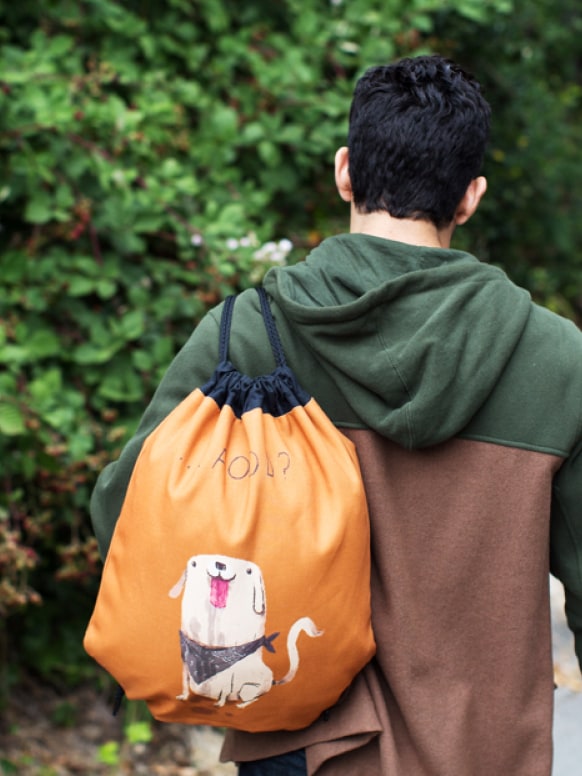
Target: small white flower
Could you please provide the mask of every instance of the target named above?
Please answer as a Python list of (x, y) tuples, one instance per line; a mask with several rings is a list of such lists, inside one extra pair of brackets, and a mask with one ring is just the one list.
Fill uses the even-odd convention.
[(268, 252), (266, 251), (264, 246), (263, 246), (256, 251), (255, 251), (253, 255), (255, 259), (260, 260), (266, 260), (268, 257)]
[(228, 238), (226, 241), (226, 245), (229, 250), (236, 250), (239, 246), (239, 240), (235, 238)]
[(198, 233), (191, 235), (191, 244), (194, 246), (198, 246), (202, 245), (204, 241), (202, 235)]
[(359, 44), (353, 41), (343, 41), (340, 45), (340, 49), (344, 52), (350, 54), (357, 54), (360, 48)]
[(270, 241), (262, 245), (254, 254), (254, 258), (260, 261), (264, 261), (276, 263), (284, 263), (287, 255), (293, 247), (292, 242), (285, 237), (278, 242)]

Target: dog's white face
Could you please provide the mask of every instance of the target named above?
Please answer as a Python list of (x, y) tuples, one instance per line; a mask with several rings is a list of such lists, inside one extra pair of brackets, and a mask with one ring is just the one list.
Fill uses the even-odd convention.
[(197, 555), (189, 559), (182, 577), (169, 592), (170, 597), (178, 597), (183, 589), (182, 610), (182, 630), (190, 638), (207, 646), (237, 646), (261, 637), (265, 632), (266, 603), (262, 575), (258, 566), (250, 561), (220, 555)]

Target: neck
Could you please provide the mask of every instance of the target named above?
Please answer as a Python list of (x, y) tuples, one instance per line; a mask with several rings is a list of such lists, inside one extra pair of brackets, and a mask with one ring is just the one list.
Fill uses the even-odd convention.
[(352, 204), (350, 226), (350, 232), (363, 234), (423, 247), (449, 248), (454, 229), (452, 225), (440, 230), (433, 224), (427, 220), (399, 219), (391, 216), (385, 212), (361, 213)]

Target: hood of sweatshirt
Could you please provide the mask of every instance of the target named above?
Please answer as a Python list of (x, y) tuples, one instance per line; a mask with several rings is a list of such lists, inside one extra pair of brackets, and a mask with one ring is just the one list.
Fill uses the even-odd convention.
[(409, 449), (437, 444), (459, 433), (481, 407), (497, 383), (520, 340), (533, 306), (528, 292), (514, 285), (500, 269), (484, 264), (468, 253), (456, 250), (420, 247), (360, 234), (347, 234), (327, 239), (302, 262), (292, 267), (272, 269), (265, 277), (264, 286), (276, 302), (295, 335), (299, 337), (366, 425)]

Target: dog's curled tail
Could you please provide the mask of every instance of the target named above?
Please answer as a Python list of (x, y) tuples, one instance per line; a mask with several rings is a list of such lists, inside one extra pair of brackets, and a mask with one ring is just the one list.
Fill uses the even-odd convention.
[(317, 637), (322, 635), (324, 631), (318, 629), (314, 622), (308, 617), (304, 617), (297, 620), (291, 627), (287, 639), (287, 648), (290, 666), (288, 673), (281, 679), (272, 683), (275, 685), (282, 685), (291, 682), (294, 678), (297, 672), (299, 665), (299, 655), (297, 647), (297, 641), (300, 633), (304, 632), (311, 637)]

